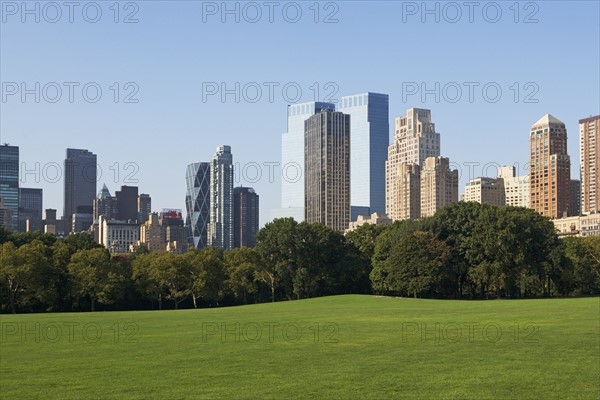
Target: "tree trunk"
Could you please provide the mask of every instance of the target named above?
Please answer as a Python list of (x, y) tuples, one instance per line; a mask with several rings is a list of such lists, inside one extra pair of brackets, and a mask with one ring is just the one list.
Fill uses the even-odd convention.
[(92, 296), (91, 298), (91, 311), (94, 312), (95, 310), (95, 300)]
[(12, 314), (16, 314), (15, 301), (15, 296), (14, 292), (11, 292), (9, 298), (10, 298), (10, 302), (11, 312)]
[(274, 285), (272, 282), (271, 287), (271, 294), (272, 302), (274, 302), (275, 292)]
[(193, 305), (196, 310), (197, 308), (197, 306), (196, 297), (192, 292)]
[(162, 294), (159, 294), (159, 310), (162, 310)]

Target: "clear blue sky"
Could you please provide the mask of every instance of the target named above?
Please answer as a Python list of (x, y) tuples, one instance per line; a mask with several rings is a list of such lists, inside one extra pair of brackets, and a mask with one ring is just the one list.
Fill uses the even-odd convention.
[[(295, 96), (294, 86), (302, 88), (301, 101), (313, 101), (316, 81), (320, 100), (337, 87), (336, 97), (370, 91), (390, 94), (390, 124), (409, 107), (429, 108), (441, 136), (442, 154), (461, 167), (461, 190), (468, 177), (468, 163), (480, 163), (474, 175), (482, 175), (483, 164), (519, 164), (522, 175), (527, 173), (529, 127), (546, 112), (552, 114), (567, 124), (573, 178), (579, 177), (578, 119), (600, 113), (600, 55), (599, 1), (561, 1), (476, 3), (470, 23), (469, 9), (460, 1), (461, 11), (439, 2), (439, 23), (434, 14), (422, 15), (422, 2), (320, 2), (298, 2), (302, 15), (295, 24), (296, 6), (288, 2), (277, 2), (270, 22), (269, 7), (258, 1), (262, 15), (255, 24), (256, 8), (238, 2), (240, 23), (235, 23), (235, 15), (222, 15), (222, 2), (158, 1), (120, 2), (119, 23), (115, 23), (114, 1), (98, 1), (102, 14), (97, 24), (86, 21), (96, 19), (95, 6), (83, 1), (73, 11), (73, 22), (69, 22), (69, 9), (61, 2), (60, 19), (53, 7), (39, 2), (39, 23), (22, 11), (22, 2), (2, 2), (0, 71), (3, 87), (0, 120), (1, 141), (20, 146), (21, 160), (31, 170), (40, 162), (40, 174), (30, 173), (22, 186), (44, 188), (44, 208), (63, 209), (63, 181), (53, 182), (55, 162), (62, 166), (66, 147), (85, 148), (97, 154), (102, 173), (97, 189), (105, 182), (113, 194), (126, 180), (126, 162), (140, 166), (134, 177), (141, 192), (151, 194), (154, 209), (184, 208), (186, 164), (210, 159), (218, 144), (231, 144), (235, 162), (239, 164), (281, 162), (281, 134), (286, 131), (286, 104)], [(253, 186), (261, 197), (261, 225), (268, 221), (270, 209), (280, 207), (281, 168), (275, 168), (275, 180), (270, 183), (266, 166), (261, 179), (250, 183), (240, 179), (238, 184)], [(250, 103), (257, 94), (250, 85), (238, 104), (231, 94), (222, 102), (219, 94), (203, 98), (203, 82), (225, 82), (229, 88), (255, 81), (262, 87), (262, 98)], [(434, 89), (436, 82), (447, 89), (437, 103), (433, 93), (425, 98), (405, 93), (412, 82)], [(24, 83), (30, 88), (40, 81), (40, 104), (30, 94), (23, 101), (10, 82)], [(103, 91), (98, 103), (90, 103), (82, 96), (82, 85), (94, 81)], [(56, 81), (62, 88), (62, 98), (53, 104), (57, 89), (47, 83)], [(123, 103), (124, 96), (134, 91), (137, 84), (136, 103)], [(65, 82), (77, 82), (72, 103)], [(477, 82), (472, 103), (465, 82)], [(502, 88), (502, 97), (493, 104), (494, 86)], [(277, 82), (272, 100), (265, 82)], [(462, 87), (462, 96), (457, 102), (455, 87), (453, 81)], [(119, 82), (119, 103), (114, 102), (115, 82)], [(131, 13), (138, 23), (121, 23)], [(491, 82), (487, 101), (481, 87)], [(287, 99), (280, 88), (290, 82)], [(516, 81), (519, 85), (519, 100), (515, 102)], [(89, 88), (88, 99), (94, 99), (94, 87)], [(496, 4), (503, 14), (496, 20)], [(538, 103), (523, 102), (527, 95)], [(324, 23), (327, 16), (339, 22)], [(252, 179), (255, 169), (246, 169)], [(116, 162), (121, 172), (115, 177)], [(315, 24), (315, 8), (320, 11)], [(494, 175), (492, 166), (486, 175)], [(33, 10), (36, 2), (27, 3)]]

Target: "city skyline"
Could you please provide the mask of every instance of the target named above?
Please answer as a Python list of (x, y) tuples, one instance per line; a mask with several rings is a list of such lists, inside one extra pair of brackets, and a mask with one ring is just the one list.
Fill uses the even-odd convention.
[[(469, 168), (475, 169), (472, 177), (490, 174), (483, 171), (484, 164), (519, 165), (518, 177), (524, 174), (528, 158), (528, 138), (523, 134), (540, 116), (549, 113), (560, 117), (570, 133), (568, 147), (574, 173), (578, 168), (578, 120), (599, 114), (599, 54), (587, 52), (584, 60), (579, 42), (587, 49), (599, 48), (598, 2), (582, 2), (565, 6), (560, 2), (540, 2), (535, 24), (523, 22), (526, 11), (522, 9), (517, 24), (509, 3), (502, 3), (502, 21), (490, 24), (479, 15), (472, 24), (465, 9), (462, 20), (454, 24), (430, 15), (424, 24), (419, 14), (402, 19), (402, 2), (339, 3), (338, 23), (314, 23), (308, 5), (303, 9), (303, 20), (295, 24), (283, 20), (235, 23), (231, 17), (223, 24), (217, 14), (203, 22), (201, 3), (183, 2), (164, 7), (155, 2), (142, 2), (135, 24), (115, 24), (110, 21), (111, 11), (105, 8), (102, 21), (95, 25), (79, 19), (72, 24), (64, 19), (58, 23), (22, 23), (16, 14), (0, 27), (0, 67), (3, 82), (26, 83), (28, 89), (57, 81), (63, 90), (61, 101), (49, 104), (42, 95), (38, 104), (31, 94), (22, 103), (20, 93), (7, 97), (0, 110), (0, 141), (21, 146), (21, 159), (29, 173), (21, 186), (43, 188), (45, 206), (62, 211), (62, 187), (54, 178), (54, 163), (62, 165), (65, 147), (86, 148), (97, 154), (102, 174), (97, 186), (136, 185), (152, 195), (156, 209), (171, 207), (185, 208), (181, 180), (176, 179), (190, 162), (209, 159), (217, 143), (227, 143), (237, 150), (236, 162), (247, 168), (235, 185), (252, 186), (261, 194), (261, 226), (270, 219), (270, 210), (281, 206), (281, 166), (273, 165), (274, 179), (270, 181), (268, 163), (281, 163), (281, 134), (286, 131), (286, 106), (307, 101), (331, 101), (366, 91), (389, 94), (389, 125), (409, 107), (432, 109), (438, 130), (445, 136), (443, 154), (461, 165), (460, 191), (469, 179)], [(562, 59), (575, 60), (572, 73), (565, 74), (561, 63), (524, 62), (532, 57), (534, 48), (536, 54), (559, 54)], [(83, 100), (81, 90), (87, 82), (98, 82), (103, 96), (96, 104)], [(328, 47), (313, 45), (331, 37), (341, 38), (340, 51), (330, 55)], [(79, 82), (72, 104), (63, 82)], [(239, 82), (239, 96), (223, 94), (223, 89), (233, 90)], [(261, 165), (261, 179), (254, 179), (254, 163)], [(263, 94), (255, 103), (255, 89), (251, 82), (256, 82)], [(314, 59), (328, 60), (322, 68), (314, 68)], [(501, 88), (502, 97), (495, 102), (495, 83)], [(276, 83), (271, 101), (266, 83)], [(168, 168), (155, 160), (169, 156)], [(476, 82), (470, 102), (468, 82)], [(297, 83), (303, 92), (297, 100), (294, 91)], [(112, 57), (130, 61), (126, 64), (113, 62)], [(362, 26), (367, 33), (359, 36), (356, 26)], [(220, 38), (216, 41), (197, 40), (209, 36)], [(268, 27), (277, 28), (277, 35), (268, 34)], [(488, 84), (489, 96), (483, 97), (483, 87)], [(420, 40), (400, 40), (410, 34)], [(289, 93), (283, 96), (282, 89), (288, 83)], [(138, 103), (124, 103), (127, 96)], [(457, 86), (462, 96), (455, 101)], [(555, 29), (569, 23), (569, 29)]]

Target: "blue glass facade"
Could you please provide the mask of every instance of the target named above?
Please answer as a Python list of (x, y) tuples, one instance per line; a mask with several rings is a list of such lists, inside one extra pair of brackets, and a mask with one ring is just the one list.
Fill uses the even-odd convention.
[(190, 164), (187, 167), (186, 176), (187, 192), (186, 197), (187, 221), (190, 237), (189, 244), (194, 246), (197, 250), (207, 246), (207, 238), (208, 226), (210, 218), (210, 163), (204, 162)]
[(4, 208), (9, 209), (12, 216), (12, 224), (5, 224), (13, 231), (18, 231), (19, 211), (19, 146), (10, 146), (5, 144), (0, 146), (0, 197), (3, 197)]
[(351, 198), (352, 220), (356, 220), (357, 215), (375, 213), (385, 213), (385, 170), (389, 141), (389, 98), (388, 94), (368, 93), (341, 97), (339, 105), (339, 111), (350, 115), (351, 157)]

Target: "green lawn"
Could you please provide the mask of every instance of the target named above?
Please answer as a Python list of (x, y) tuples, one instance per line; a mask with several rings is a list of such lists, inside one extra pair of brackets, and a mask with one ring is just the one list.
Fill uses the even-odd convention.
[(348, 295), (297, 301), (203, 310), (6, 315), (0, 316), (0, 399), (187, 399), (272, 398), (334, 399), (339, 398), (368, 399), (597, 399), (600, 395), (600, 298), (535, 300), (447, 301)]

